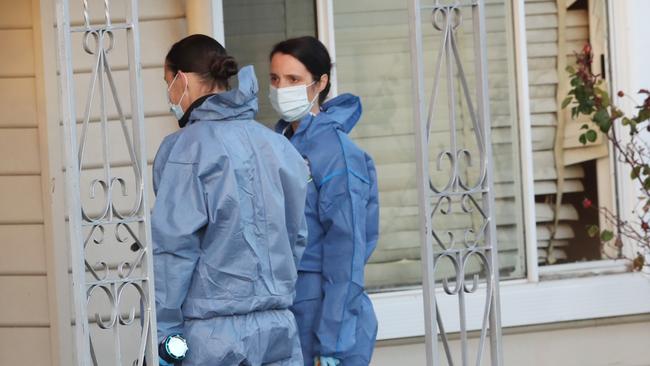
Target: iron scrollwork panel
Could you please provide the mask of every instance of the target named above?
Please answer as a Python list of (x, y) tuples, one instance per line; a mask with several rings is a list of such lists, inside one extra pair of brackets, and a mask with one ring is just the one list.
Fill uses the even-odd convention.
[[(152, 256), (146, 189), (147, 160), (144, 137), (144, 118), (142, 98), (137, 0), (121, 0), (125, 8), (124, 20), (115, 24), (112, 11), (118, 0), (91, 1), (85, 0), (73, 3), (81, 8), (81, 25), (72, 26), (69, 0), (57, 0), (57, 18), (59, 42), (59, 63), (63, 122), (66, 141), (66, 171), (67, 195), (74, 289), (77, 359), (78, 365), (142, 365), (145, 359), (156, 362)], [(119, 84), (112, 58), (119, 59), (119, 72), (127, 75), (128, 85)], [(87, 89), (83, 91), (80, 87), (85, 76), (89, 76)], [(120, 60), (115, 51), (118, 47), (125, 51)], [(77, 118), (77, 103), (83, 109), (81, 118)], [(127, 40), (120, 45), (118, 39)], [(84, 53), (74, 53), (78, 48)]]
[[(421, 4), (419, 0), (411, 0), (410, 13), (413, 77), (414, 75), (416, 140), (418, 144), (421, 214), (426, 215), (426, 227), (422, 233), (423, 279), (427, 328), (427, 357), (429, 365), (482, 365), (489, 359), (492, 365), (501, 365), (500, 330), (498, 295), (498, 255), (495, 234), (489, 111), (488, 107), (485, 15), (483, 0), (447, 1), (436, 0), (431, 4)], [(468, 337), (468, 298), (476, 300), (480, 295), (482, 304), (478, 344), (470, 348)], [(445, 325), (450, 319), (457, 322), (460, 336), (459, 350), (453, 352)], [(444, 312), (439, 305), (443, 297), (452, 297), (456, 306), (454, 313)], [(486, 352), (488, 341), (490, 352)]]

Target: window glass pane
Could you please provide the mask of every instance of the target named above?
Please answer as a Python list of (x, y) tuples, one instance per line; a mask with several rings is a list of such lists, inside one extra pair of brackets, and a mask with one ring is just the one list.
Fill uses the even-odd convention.
[[(378, 247), (367, 266), (366, 282), (368, 289), (381, 290), (421, 284), (419, 228), (423, 221), (418, 218), (418, 203), (415, 166), (415, 150), (412, 114), (412, 91), (408, 20), (406, 3), (402, 1), (355, 1), (335, 0), (334, 5), (338, 90), (360, 95), (364, 109), (362, 120), (352, 133), (354, 140), (372, 155), (377, 165), (380, 190), (381, 216), (381, 232)], [(525, 261), (519, 164), (513, 61), (513, 45), (507, 29), (510, 23), (506, 0), (493, 0), (486, 5), (487, 26), (489, 99), (492, 123), (493, 173), (495, 184), (496, 204), (494, 212), (496, 218), (501, 272), (503, 278), (521, 278), (525, 272)], [(436, 165), (439, 153), (448, 148), (450, 138), (448, 94), (444, 69), (440, 76), (442, 81), (433, 113), (430, 141), (430, 171), (433, 185), (443, 187), (451, 175), (448, 161), (443, 156), (440, 166)], [(466, 99), (460, 87), (462, 80), (457, 70), (451, 76), (455, 86), (453, 91), (456, 114), (455, 134), (458, 142), (468, 149), (472, 161), (462, 158), (460, 177), (469, 183), (476, 182), (479, 176), (479, 153)], [(474, 71), (473, 36), (471, 12), (462, 12), (463, 21), (457, 32), (458, 50), (472, 103), (476, 109), (476, 80)], [(441, 32), (433, 28), (430, 10), (422, 10), (426, 92), (429, 97), (432, 90), (436, 59), (441, 46)], [(477, 233), (483, 221), (477, 209), (469, 215), (434, 216), (434, 232), (454, 232), (456, 242), (461, 242), (466, 228), (473, 228)], [(466, 274), (480, 271), (480, 263), (470, 263)], [(454, 212), (461, 212), (461, 201), (452, 202)], [(443, 269), (437, 275), (449, 275), (451, 269)], [(449, 237), (440, 235), (443, 244), (449, 244)]]
[[(589, 237), (586, 227), (599, 224), (599, 212), (594, 207), (614, 208), (613, 190), (607, 188), (612, 182), (606, 178), (611, 170), (607, 159), (608, 151), (606, 139), (584, 146), (579, 143), (580, 126), (590, 123), (588, 118), (572, 119), (569, 109), (558, 113), (557, 93), (567, 93), (571, 87), (568, 75), (560, 64), (575, 65), (577, 52), (588, 42), (592, 45), (595, 55), (592, 70), (602, 70), (601, 63), (608, 57), (600, 58), (607, 48), (606, 7), (604, 2), (577, 1), (567, 8), (565, 16), (561, 17), (555, 0), (526, 1), (526, 37), (528, 44), (528, 64), (534, 161), (535, 197), (537, 212), (537, 232), (538, 262), (539, 266), (598, 260), (617, 257), (619, 252), (614, 240), (602, 246), (599, 236)], [(558, 130), (563, 131), (564, 137), (561, 148), (556, 148), (555, 139)], [(581, 203), (586, 196), (592, 201), (593, 208), (584, 208)], [(554, 268), (541, 268), (541, 276), (547, 270), (552, 277)], [(558, 37), (562, 33), (566, 42), (559, 42)]]
[(268, 96), (269, 82), (269, 54), (273, 46), (277, 43), (288, 38), (306, 35), (316, 36), (316, 23), (314, 2), (301, 0), (223, 0), (225, 40), (225, 46), (230, 55), (234, 56), (241, 67), (247, 65), (254, 65), (259, 84), (259, 112), (257, 116), (257, 120), (269, 126), (274, 125), (278, 119), (269, 102)]

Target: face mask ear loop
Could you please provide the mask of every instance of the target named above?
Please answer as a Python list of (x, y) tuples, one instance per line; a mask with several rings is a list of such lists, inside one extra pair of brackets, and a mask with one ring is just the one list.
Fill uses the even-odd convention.
[(319, 98), (320, 94), (321, 93), (316, 93), (316, 94), (312, 100), (310, 101), (310, 105), (313, 106), (316, 100)]
[[(188, 83), (187, 77), (183, 74), (184, 79), (185, 77), (186, 84), (182, 95), (178, 103), (173, 103), (171, 100), (171, 98), (169, 98), (171, 103), (174, 104), (180, 105), (183, 99), (187, 93), (188, 87), (189, 81)], [(177, 79), (181, 72), (177, 72), (172, 81), (168, 87), (167, 92), (168, 90), (168, 96), (171, 89), (171, 88)]]
[(186, 84), (182, 95), (178, 103), (178, 105), (180, 105), (183, 99), (186, 95), (188, 91), (189, 83), (189, 82), (186, 75), (183, 72), (183, 76), (185, 80)]
[[(311, 106), (312, 108), (315, 102), (319, 97), (320, 96), (320, 92), (318, 93), (316, 93), (316, 94), (312, 100), (310, 102), (310, 109), (311, 111)], [(315, 79), (312, 83), (306, 86), (308, 88), (318, 82)]]
[(178, 71), (176, 74), (169, 85), (167, 90), (168, 92), (172, 89), (171, 88), (175, 82), (179, 74)]

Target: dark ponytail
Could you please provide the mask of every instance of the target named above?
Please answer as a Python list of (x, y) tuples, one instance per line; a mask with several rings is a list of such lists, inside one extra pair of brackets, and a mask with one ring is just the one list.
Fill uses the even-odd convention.
[(236, 60), (232, 57), (228, 55), (224, 47), (214, 39), (208, 36), (200, 34), (196, 34), (187, 37), (177, 42), (172, 46), (167, 55), (165, 61), (165, 65), (171, 72), (175, 74), (179, 71), (196, 73), (206, 82), (213, 87), (218, 86), (223, 89), (229, 89), (228, 79), (238, 73), (238, 66)]
[(301, 62), (307, 69), (311, 73), (314, 80), (319, 82), (322, 75), (328, 75), (328, 80), (327, 85), (319, 94), (319, 104), (323, 104), (331, 88), (330, 76), (332, 65), (330, 56), (326, 47), (317, 39), (311, 36), (304, 36), (302, 37), (294, 38), (283, 41), (275, 45), (272, 50), (269, 57), (271, 59), (277, 53), (287, 54), (292, 56)]

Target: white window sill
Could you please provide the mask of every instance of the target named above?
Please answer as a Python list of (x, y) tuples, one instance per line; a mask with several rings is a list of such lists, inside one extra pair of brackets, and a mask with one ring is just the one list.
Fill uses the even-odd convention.
[[(650, 313), (650, 276), (640, 273), (623, 273), (603, 276), (542, 281), (538, 283), (530, 283), (524, 280), (501, 281), (500, 289), (502, 327), (510, 327), (617, 316)], [(371, 294), (371, 296), (379, 322), (379, 340), (424, 336), (424, 325), (422, 295), (422, 289), (385, 293)], [(446, 331), (450, 333), (459, 331), (458, 304), (455, 296), (450, 296), (439, 290), (437, 299)], [(466, 296), (468, 330), (480, 330), (485, 303), (485, 289), (481, 288), (475, 293)]]
[(621, 260), (604, 260), (580, 262), (576, 263), (558, 264), (538, 267), (539, 276), (542, 281), (549, 280), (567, 279), (581, 277), (589, 277), (601, 275), (605, 275), (625, 273), (630, 271), (630, 261), (619, 259)]

